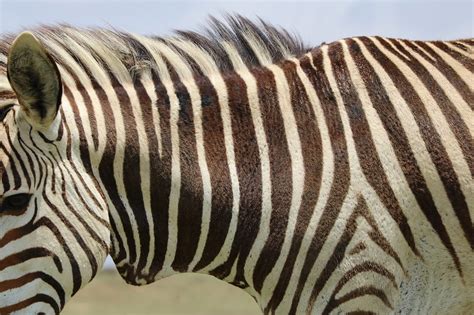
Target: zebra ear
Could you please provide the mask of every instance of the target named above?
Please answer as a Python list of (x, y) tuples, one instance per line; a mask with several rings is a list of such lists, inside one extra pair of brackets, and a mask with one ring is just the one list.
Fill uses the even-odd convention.
[(34, 126), (40, 126), (45, 127), (49, 126), (56, 116), (60, 104), (62, 93), (62, 86), (59, 71), (54, 61), (34, 35), (29, 32), (23, 32), (16, 38), (11, 47), (9, 52), (7, 64), (7, 72), (10, 83), (29, 122)]

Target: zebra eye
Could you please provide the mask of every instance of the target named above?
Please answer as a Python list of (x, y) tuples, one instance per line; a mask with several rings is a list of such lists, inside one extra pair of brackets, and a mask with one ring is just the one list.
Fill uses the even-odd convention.
[(13, 195), (4, 198), (2, 205), (2, 212), (7, 211), (15, 211), (24, 210), (28, 205), (31, 198), (31, 194), (25, 193), (21, 193)]
[(0, 121), (4, 121), (2, 120), (4, 119), (6, 115), (9, 111), (14, 105), (12, 104), (10, 104), (5, 106), (1, 108), (0, 109)]

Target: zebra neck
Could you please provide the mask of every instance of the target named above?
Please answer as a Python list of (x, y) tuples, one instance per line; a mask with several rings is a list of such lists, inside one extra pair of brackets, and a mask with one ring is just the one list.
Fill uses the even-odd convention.
[[(248, 87), (248, 78), (236, 74), (223, 77), (220, 86), (204, 76), (192, 83), (175, 80), (171, 84), (153, 76), (147, 80), (137, 80), (132, 88), (114, 84), (114, 92), (119, 97), (120, 113), (124, 119), (123, 129), (117, 127), (117, 115), (106, 120), (114, 122), (114, 127), (107, 131), (107, 137), (118, 142), (108, 141), (104, 156), (97, 168), (112, 205), (110, 218), (112, 228), (113, 256), (121, 273), (127, 281), (139, 284), (146, 283), (179, 272), (193, 272), (208, 273), (232, 282), (235, 276), (230, 274), (241, 252), (249, 252), (257, 234), (261, 207), (261, 192), (262, 170), (254, 125), (255, 115), (253, 108), (259, 96), (255, 79), (252, 88)], [(266, 95), (261, 105), (270, 113), (274, 111), (279, 115), (278, 104), (274, 103), (274, 95)], [(260, 70), (255, 75), (260, 81), (271, 80), (271, 71)], [(267, 128), (277, 130), (282, 128), (278, 120), (266, 119)], [(260, 83), (262, 90), (270, 88), (274, 84), (274, 80)]]

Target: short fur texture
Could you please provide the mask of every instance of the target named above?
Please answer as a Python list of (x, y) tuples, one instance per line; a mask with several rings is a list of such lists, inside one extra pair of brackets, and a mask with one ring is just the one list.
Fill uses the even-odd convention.
[[(27, 108), (12, 91), (6, 72), (13, 35), (0, 39), (0, 203), (0, 312), (59, 313), (68, 299), (95, 276), (108, 253), (112, 256), (122, 277), (129, 283), (143, 285), (182, 271), (210, 274), (247, 291), (266, 314), (408, 313), (419, 314), (470, 313), (474, 294), (474, 230), (474, 168), (473, 123), (474, 41), (413, 41), (375, 37), (349, 38), (310, 49), (286, 32), (260, 22), (256, 24), (241, 17), (230, 17), (224, 24), (214, 19), (205, 33), (181, 32), (167, 38), (144, 36), (101, 29), (78, 29), (69, 26), (45, 27), (32, 31), (57, 65), (64, 88), (59, 108), (42, 101), (43, 110), (58, 111), (52, 123), (41, 130), (25, 118)], [(13, 197), (27, 202), (27, 206), (11, 207)], [(25, 69), (37, 75), (37, 69), (30, 65)], [(42, 85), (48, 76), (39, 76)]]

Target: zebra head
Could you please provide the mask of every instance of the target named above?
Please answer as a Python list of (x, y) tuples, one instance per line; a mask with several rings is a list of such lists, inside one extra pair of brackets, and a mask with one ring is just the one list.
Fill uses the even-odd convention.
[(97, 182), (89, 168), (79, 162), (83, 144), (72, 128), (67, 123), (65, 107), (71, 108), (63, 92), (60, 70), (53, 59), (33, 34), (26, 32), (18, 36), (9, 47), (7, 56), (0, 54), (0, 165), (0, 313), (23, 312), (30, 314), (45, 313), (59, 313), (68, 299), (93, 278), (105, 260), (109, 246), (109, 236), (107, 204)]

